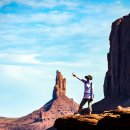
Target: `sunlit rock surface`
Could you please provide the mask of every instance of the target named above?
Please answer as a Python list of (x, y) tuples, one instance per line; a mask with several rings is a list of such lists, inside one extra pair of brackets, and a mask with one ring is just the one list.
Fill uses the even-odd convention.
[(67, 116), (57, 119), (54, 125), (57, 130), (130, 130), (130, 108), (124, 108), (120, 106), (116, 109), (115, 110), (107, 111), (101, 114), (95, 114), (83, 116), (84, 115), (73, 115)]

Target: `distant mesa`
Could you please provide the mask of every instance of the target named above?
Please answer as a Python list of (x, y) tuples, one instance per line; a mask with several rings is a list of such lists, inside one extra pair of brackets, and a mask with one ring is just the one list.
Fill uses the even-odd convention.
[(40, 109), (33, 112), (23, 117), (16, 119), (13, 120), (9, 122), (9, 120), (3, 120), (3, 117), (0, 121), (0, 130), (2, 129), (3, 130), (45, 130), (53, 126), (54, 123), (57, 118), (62, 117), (66, 115), (71, 115), (78, 110), (78, 105), (74, 100), (67, 97), (66, 94), (66, 79), (62, 76), (61, 72), (57, 71), (56, 74), (56, 81), (53, 92), (53, 96), (51, 100), (48, 102), (42, 107)]

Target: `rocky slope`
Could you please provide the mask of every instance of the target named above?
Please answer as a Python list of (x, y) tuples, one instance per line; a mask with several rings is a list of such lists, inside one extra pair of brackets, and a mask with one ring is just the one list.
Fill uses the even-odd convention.
[(84, 116), (82, 115), (75, 115), (67, 116), (57, 119), (54, 125), (57, 130), (118, 130), (122, 129), (126, 130), (130, 130), (130, 123), (129, 125), (130, 119), (130, 108), (122, 108), (120, 105), (117, 109), (105, 112), (102, 114), (93, 114)]
[(53, 96), (52, 100), (51, 100), (38, 110), (35, 111), (28, 115), (17, 119), (10, 122), (4, 122), (0, 123), (0, 130), (45, 130), (53, 126), (54, 123), (57, 118), (62, 117), (66, 115), (69, 115), (74, 114), (75, 110), (76, 112), (78, 108), (78, 104), (74, 101), (66, 96), (66, 80), (59, 71), (57, 71), (56, 76), (56, 82), (54, 87)]

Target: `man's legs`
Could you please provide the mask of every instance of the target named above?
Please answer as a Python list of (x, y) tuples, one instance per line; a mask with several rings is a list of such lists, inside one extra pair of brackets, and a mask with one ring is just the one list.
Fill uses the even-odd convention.
[(90, 115), (92, 112), (92, 101), (90, 100), (88, 100), (88, 114)]
[(84, 105), (88, 100), (84, 98), (83, 98), (80, 104), (79, 108), (78, 113), (81, 113), (82, 109), (82, 108)]

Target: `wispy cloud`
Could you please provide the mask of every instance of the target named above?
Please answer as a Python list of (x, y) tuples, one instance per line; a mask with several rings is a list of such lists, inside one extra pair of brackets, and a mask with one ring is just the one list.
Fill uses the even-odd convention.
[(8, 64), (18, 64), (16, 63), (21, 64), (19, 63), (23, 64), (25, 63), (28, 64), (26, 63), (31, 64), (40, 64), (40, 62), (34, 58), (38, 55), (36, 54), (12, 54), (0, 53), (0, 62), (1, 60), (0, 64), (1, 63), (5, 64), (3, 63)]
[(57, 6), (64, 6), (70, 8), (76, 8), (79, 4), (80, 2), (76, 0), (71, 1), (67, 0), (59, 0), (61, 1), (57, 0), (50, 0), (52, 1), (44, 0), (40, 0), (42, 1), (36, 0), (30, 0), (32, 1), (24, 0), (20, 1), (22, 0), (1, 0), (0, 5), (3, 6), (11, 3), (14, 2), (25, 5), (27, 5), (33, 8), (53, 8)]
[(75, 62), (65, 61), (67, 62), (63, 61), (55, 61), (57, 60), (51, 61), (46, 61), (42, 60), (42, 61), (37, 59), (37, 57), (40, 55), (36, 54), (14, 54), (0, 53), (0, 64), (5, 65), (26, 66), (30, 65), (28, 66), (31, 66), (36, 65), (40, 67), (40, 66), (44, 66), (57, 67), (55, 66), (59, 67), (57, 66), (62, 67), (83, 67), (88, 66), (88, 68), (91, 64), (92, 63), (88, 60), (89, 61), (79, 61), (79, 60)]
[(0, 18), (0, 23), (14, 24), (19, 23), (17, 24), (23, 23), (21, 24), (26, 23), (26, 24), (29, 23), (38, 23), (53, 24), (55, 25), (64, 24), (68, 22), (72, 19), (73, 19), (74, 15), (72, 13), (66, 12), (61, 12), (51, 11), (53, 12), (46, 13), (42, 13), (26, 14), (28, 15), (24, 14), (20, 14), (22, 15), (16, 14), (0, 14), (1, 20)]

